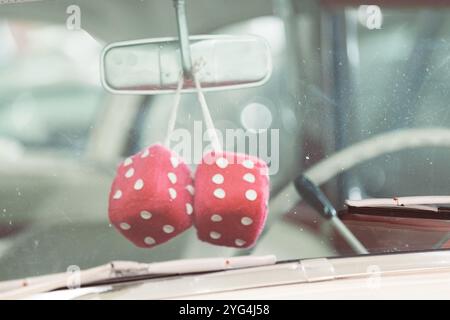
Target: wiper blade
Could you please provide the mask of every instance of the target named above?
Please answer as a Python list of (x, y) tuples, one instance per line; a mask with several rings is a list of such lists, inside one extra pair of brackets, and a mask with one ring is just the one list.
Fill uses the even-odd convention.
[(96, 284), (100, 284), (107, 285), (113, 283), (142, 279), (176, 275), (211, 272), (271, 265), (276, 264), (276, 258), (273, 254), (266, 256), (248, 256), (225, 258), (216, 258), (194, 259), (178, 260), (165, 262), (143, 263), (128, 261), (119, 261), (113, 262), (100, 266), (80, 271), (79, 274), (63, 273), (45, 276), (2, 282), (0, 284), (0, 300), (25, 298), (35, 294), (66, 288), (71, 281), (71, 277), (76, 276), (79, 281), (78, 285), (81, 287)]

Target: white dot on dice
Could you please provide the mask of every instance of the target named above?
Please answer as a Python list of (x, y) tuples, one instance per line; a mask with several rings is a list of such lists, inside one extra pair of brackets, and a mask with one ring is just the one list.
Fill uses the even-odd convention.
[(246, 168), (249, 169), (253, 169), (254, 167), (254, 162), (250, 160), (246, 159), (248, 160), (243, 161), (242, 165)]
[(254, 190), (251, 189), (246, 191), (245, 196), (249, 201), (253, 201), (257, 199), (257, 194), (255, 190)]
[(124, 162), (124, 166), (128, 166), (132, 164), (133, 162), (131, 158), (127, 158)]
[(213, 231), (214, 232), (210, 232), (210, 237), (215, 240), (216, 240), (221, 238), (221, 234), (217, 232)]
[(221, 215), (215, 214), (211, 216), (211, 221), (216, 222), (220, 222), (224, 219), (220, 216)]
[(144, 210), (143, 212), (142, 210), (140, 214), (142, 219), (147, 220), (151, 219), (152, 215), (153, 214), (149, 212)]
[(171, 157), (170, 159), (171, 165), (172, 163), (173, 168), (177, 168), (179, 164), (179, 161), (177, 157)]
[(240, 239), (236, 239), (235, 242), (235, 243), (237, 246), (241, 246), (245, 245), (246, 242), (245, 241)]
[(187, 191), (192, 195), (194, 195), (195, 191), (194, 187), (191, 185), (187, 185), (189, 186), (186, 186)]
[(149, 150), (147, 149), (145, 150), (144, 150), (141, 156), (141, 158), (145, 158), (149, 156)]
[(119, 199), (122, 197), (122, 192), (121, 190), (117, 190), (114, 195), (113, 198), (114, 199), (118, 200)]
[(253, 222), (254, 221), (250, 218), (248, 217), (244, 217), (241, 219), (241, 223), (245, 226), (248, 226), (252, 224)]
[(224, 178), (223, 175), (219, 174), (217, 174), (213, 176), (212, 179), (213, 183), (218, 184), (222, 184), (224, 182)]
[(189, 216), (190, 215), (193, 213), (193, 207), (190, 203), (186, 203), (186, 212)]
[(177, 177), (175, 173), (171, 172), (169, 172), (168, 175), (168, 177), (171, 183), (174, 184), (177, 182)]
[(135, 172), (134, 168), (130, 168), (125, 174), (126, 179), (127, 178), (131, 178), (134, 174)]
[(131, 226), (129, 224), (125, 223), (120, 223), (120, 228), (123, 230), (127, 230), (131, 229)]
[(226, 195), (224, 190), (220, 188), (219, 188), (214, 191), (214, 196), (219, 199), (224, 199)]
[(243, 176), (243, 180), (250, 183), (254, 183), (256, 179), (254, 175), (250, 173), (247, 173)]
[(216, 160), (216, 164), (219, 168), (224, 169), (229, 165), (227, 164), (229, 164), (227, 159), (222, 157)]
[(152, 245), (156, 243), (155, 239), (151, 237), (146, 237), (144, 240), (144, 242), (148, 245)]
[(163, 227), (163, 231), (168, 234), (172, 233), (173, 231), (174, 233), (174, 227), (170, 225), (164, 225)]
[(175, 199), (177, 197), (177, 193), (175, 189), (171, 188), (169, 188), (169, 195), (171, 199)]
[(144, 185), (144, 183), (142, 179), (138, 179), (135, 183), (134, 188), (135, 190), (139, 190), (143, 189)]

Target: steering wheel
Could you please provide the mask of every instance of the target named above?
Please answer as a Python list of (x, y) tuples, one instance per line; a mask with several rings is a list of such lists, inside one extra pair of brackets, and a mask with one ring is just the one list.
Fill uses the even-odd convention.
[[(321, 185), (340, 174), (364, 162), (385, 154), (402, 150), (433, 146), (438, 147), (450, 147), (450, 128), (430, 128), (402, 129), (380, 134), (350, 146), (321, 161), (302, 174), (308, 178), (317, 185)], [(266, 228), (270, 228), (280, 217), (294, 208), (302, 199), (295, 187), (294, 183), (290, 183), (270, 200), (269, 207), (269, 214)]]

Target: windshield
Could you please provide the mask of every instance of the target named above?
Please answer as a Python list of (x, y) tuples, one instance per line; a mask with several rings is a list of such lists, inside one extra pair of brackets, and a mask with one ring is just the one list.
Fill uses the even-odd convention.
[[(202, 1), (193, 1), (188, 18), (192, 34), (256, 35), (265, 39), (269, 46), (273, 70), (268, 81), (257, 87), (205, 93), (212, 120), (222, 137), (232, 136), (222, 142), (225, 151), (254, 155), (254, 164), (267, 163), (270, 182), (267, 186), (267, 219), (244, 216), (236, 230), (260, 223), (260, 232), (253, 246), (246, 247), (248, 241), (234, 236), (231, 247), (219, 245), (228, 234), (208, 230), (203, 241), (199, 214), (210, 187), (201, 184), (200, 161), (209, 144), (205, 136), (204, 113), (194, 93), (182, 94), (170, 148), (182, 156), (195, 178), (195, 200), (182, 209), (197, 219), (196, 225), (153, 248), (158, 239), (149, 236), (140, 238), (141, 247), (126, 237), (133, 224), (112, 219), (110, 202), (127, 196), (118, 186), (116, 175), (131, 179), (140, 169), (120, 171), (135, 154), (144, 159), (148, 147), (165, 141), (175, 95), (125, 95), (108, 93), (101, 85), (101, 51), (109, 42), (176, 35), (176, 22), (171, 3), (148, 1), (75, 1), (68, 7), (46, 0), (13, 4), (1, 2), (0, 11), (0, 281), (92, 267), (116, 260), (152, 262), (178, 259), (273, 254), (280, 260), (354, 255), (358, 252), (346, 236), (350, 232), (370, 254), (450, 248), (450, 201), (429, 197), (450, 195), (448, 160), (450, 156), (450, 58), (450, 7), (436, 7), (419, 1), (415, 6), (370, 5), (305, 1), (246, 1), (245, 5), (213, 1), (201, 12)], [(303, 173), (321, 188), (337, 212), (333, 219), (292, 184)], [(227, 218), (217, 212), (221, 207), (214, 204), (206, 209), (213, 224)], [(251, 203), (259, 200), (264, 191), (245, 190), (245, 197)], [(155, 212), (138, 209), (140, 221), (155, 218)], [(177, 225), (164, 223), (162, 236), (172, 236)], [(224, 189), (213, 189), (215, 198), (226, 199)], [(145, 181), (135, 180), (134, 191), (143, 189)], [(381, 206), (359, 200), (385, 199)], [(188, 147), (176, 149), (187, 135), (190, 140)], [(214, 175), (213, 184), (223, 185), (223, 176)], [(135, 210), (139, 200), (119, 210)], [(255, 176), (247, 173), (243, 179), (255, 184)], [(239, 182), (232, 179), (233, 188), (240, 190)], [(181, 177), (168, 174), (170, 182)], [(176, 194), (169, 189), (169, 196), (175, 200)]]

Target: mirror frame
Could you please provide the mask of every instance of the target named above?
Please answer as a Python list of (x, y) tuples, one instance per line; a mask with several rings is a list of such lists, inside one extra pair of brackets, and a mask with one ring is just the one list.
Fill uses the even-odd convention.
[[(113, 88), (106, 82), (105, 63), (105, 58), (107, 53), (113, 48), (133, 46), (143, 44), (148, 44), (160, 42), (169, 42), (178, 41), (178, 37), (164, 37), (160, 38), (154, 38), (124, 41), (116, 42), (108, 44), (102, 51), (100, 65), (100, 77), (102, 86), (109, 92), (114, 94), (137, 95), (154, 95), (175, 93), (176, 89), (150, 90), (121, 90)], [(231, 90), (236, 90), (261, 86), (265, 84), (271, 77), (273, 70), (272, 55), (269, 43), (263, 37), (255, 35), (198, 35), (194, 36), (190, 36), (189, 40), (196, 41), (194, 40), (229, 39), (260, 39), (264, 45), (268, 59), (268, 71), (266, 76), (261, 80), (253, 83), (230, 85), (215, 87), (206, 87), (201, 89), (205, 92), (213, 92)], [(192, 93), (196, 92), (196, 88), (191, 88), (187, 89), (182, 89), (182, 93)]]

